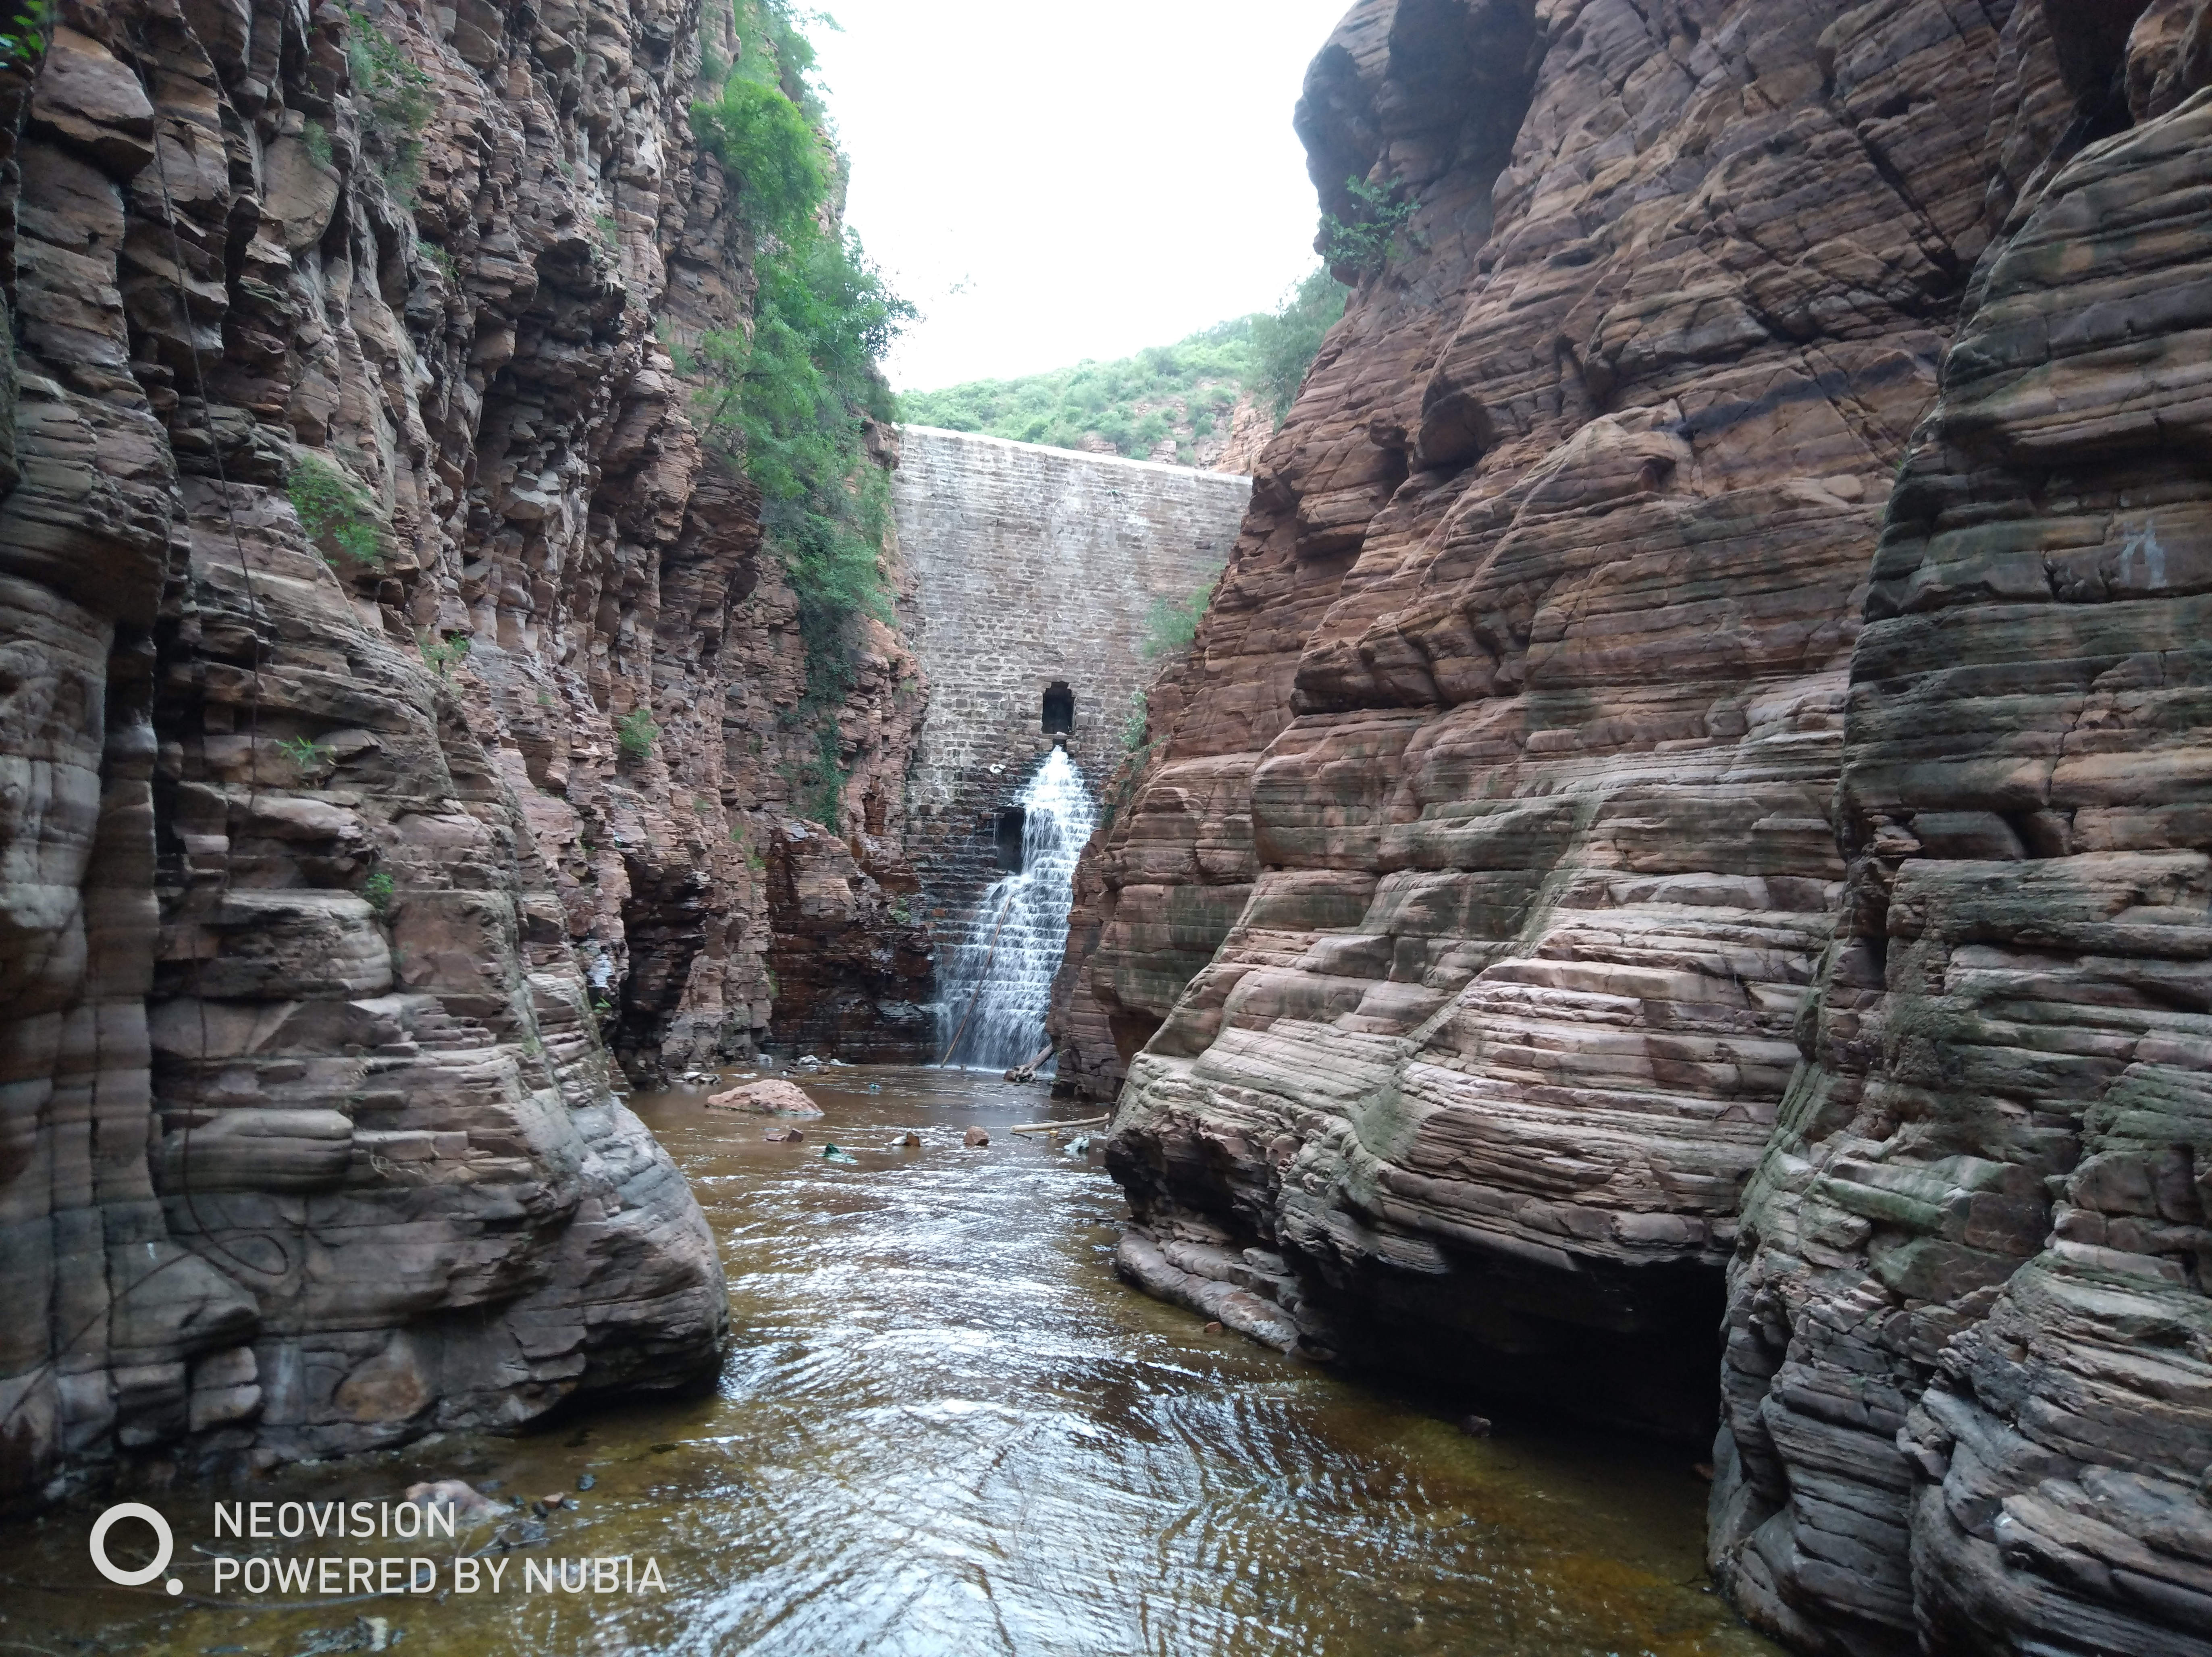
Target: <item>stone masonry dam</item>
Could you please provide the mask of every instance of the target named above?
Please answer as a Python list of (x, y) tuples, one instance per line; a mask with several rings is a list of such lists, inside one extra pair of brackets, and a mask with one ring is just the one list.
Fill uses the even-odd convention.
[(965, 922), (981, 893), (1020, 856), (1019, 794), (1040, 761), (1060, 737), (1095, 795), (1125, 752), (1125, 733), (1158, 664), (1143, 654), (1151, 613), (1159, 600), (1184, 600), (1211, 581), (1226, 559), (1249, 501), (1249, 478), (1008, 441), (981, 434), (907, 427), (893, 484), (897, 531), (920, 620), (911, 634), (931, 690), (909, 775), (908, 849), (923, 888), (920, 914), (943, 941)]

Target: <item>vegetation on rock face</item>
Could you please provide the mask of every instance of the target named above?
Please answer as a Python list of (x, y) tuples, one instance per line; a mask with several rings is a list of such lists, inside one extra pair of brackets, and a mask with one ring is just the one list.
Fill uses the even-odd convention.
[(1316, 270), (1302, 281), (1279, 310), (1224, 322), (1170, 346), (1151, 348), (1119, 361), (1091, 362), (1013, 379), (973, 382), (939, 391), (901, 394), (902, 417), (918, 423), (1070, 449), (1150, 458), (1164, 439), (1173, 438), (1178, 462), (1192, 464), (1199, 444), (1214, 434), (1242, 398), (1253, 398), (1279, 422), (1330, 325), (1342, 314), (1346, 289), (1325, 270)]
[(1253, 386), (1278, 428), (1287, 413), (1331, 326), (1343, 315), (1348, 290), (1326, 270), (1316, 270), (1303, 280), (1279, 311), (1253, 319), (1253, 339), (1257, 367)]
[(760, 490), (765, 540), (781, 562), (795, 594), (806, 662), (806, 692), (788, 723), (815, 734), (815, 754), (792, 778), (802, 811), (834, 828), (844, 778), (836, 715), (852, 685), (865, 616), (889, 621), (891, 599), (880, 561), (889, 523), (889, 483), (865, 450), (866, 422), (893, 419), (895, 408), (878, 363), (914, 308), (893, 294), (853, 234), (824, 225), (838, 170), (822, 135), (820, 107), (805, 78), (814, 58), (785, 0), (748, 0), (732, 19), (744, 51), (735, 68), (703, 62), (726, 76), (715, 94), (692, 105), (692, 129), (729, 178), (755, 247), (756, 298), (752, 331), (711, 331), (690, 345), (671, 339), (672, 358), (696, 382), (695, 409), (708, 449), (742, 468)]
[(0, 69), (34, 64), (46, 52), (58, 16), (51, 0), (28, 0), (4, 29), (0, 31)]
[(1218, 574), (1183, 598), (1156, 597), (1147, 616), (1146, 636), (1140, 648), (1145, 659), (1155, 660), (1183, 652), (1190, 647), (1218, 583)]
[(1345, 185), (1352, 201), (1353, 217), (1349, 222), (1325, 213), (1321, 224), (1322, 255), (1330, 270), (1348, 270), (1361, 277), (1379, 271), (1391, 257), (1403, 228), (1418, 209), (1416, 202), (1395, 200), (1390, 188), (1348, 177)]
[(343, 11), (348, 26), (345, 49), (356, 97), (360, 102), (363, 135), (378, 158), (379, 172), (392, 197), (403, 204), (410, 204), (419, 179), (421, 134), (435, 109), (432, 77), (415, 64), (380, 27), (359, 11), (348, 8)]
[(426, 630), (417, 634), (418, 650), (425, 663), (441, 681), (450, 679), (452, 671), (468, 656), (471, 642), (467, 635), (457, 634), (450, 638), (442, 638)]
[(287, 495), (307, 536), (328, 562), (334, 554), (353, 568), (374, 568), (382, 563), (384, 531), (367, 494), (337, 466), (314, 452), (303, 452), (295, 462), (286, 481)]
[(641, 761), (651, 753), (660, 731), (649, 709), (638, 708), (617, 719), (616, 725), (618, 749), (624, 758)]

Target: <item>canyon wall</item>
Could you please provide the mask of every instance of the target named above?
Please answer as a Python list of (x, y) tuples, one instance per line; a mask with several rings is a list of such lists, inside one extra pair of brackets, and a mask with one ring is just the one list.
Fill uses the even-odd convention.
[(1048, 731), (1046, 697), (1056, 684), (1069, 695), (1066, 749), (1095, 792), (1121, 762), (1156, 665), (1143, 654), (1155, 605), (1185, 603), (1201, 592), (1225, 561), (1250, 496), (1248, 478), (922, 428), (905, 428), (892, 486), (903, 563), (912, 578), (916, 617), (911, 634), (932, 693), (914, 756), (908, 845), (921, 886), (920, 913), (943, 933), (969, 922), (979, 895), (1001, 873), (995, 835), (998, 812), (1012, 805), (1054, 739)]
[(1747, 1192), (1730, 1287), (1711, 1545), (1717, 1574), (1751, 1614), (1808, 1652), (2110, 1652), (2166, 1657), (2212, 1654), (2212, 473), (2206, 469), (2212, 300), (2212, 7), (2152, 7), (2123, 64), (2114, 35), (2069, 50), (2068, 68), (2099, 104), (2119, 65), (2129, 104), (2104, 118), (2130, 129), (2052, 157), (1973, 276), (1932, 413), (1916, 434), (1889, 500), (1850, 671), (1838, 822), (1849, 872), (1776, 1132)]
[(2203, 792), (2204, 250), (2212, 245), (2212, 21), (2201, 1), (1778, 6), (1725, 0), (1366, 0), (1316, 59), (1297, 114), (1325, 212), (1355, 217), (1347, 176), (1389, 187), (1417, 209), (1330, 337), (1256, 476), (1254, 507), (1191, 659), (1160, 685), (1133, 802), (1088, 853), (1056, 1022), (1079, 1090), (1120, 1096), (1108, 1156), (1135, 1210), (1123, 1271), (1263, 1338), (1685, 1436), (1721, 1417), (1711, 1537), (1716, 1577), (1755, 1621), (1809, 1652), (2204, 1653), (2212, 1648), (2212, 1304), (2203, 929), (2211, 897)]
[(1371, 179), (1419, 203), (1387, 264), (1366, 275), (1260, 468), (1251, 514), (1135, 799), (1098, 858), (1097, 934), (1071, 1023), (1136, 1042), (1109, 1154), (1144, 1222), (1170, 1242), (1261, 1241), (1290, 1269), (1277, 1288), (1310, 1343), (1687, 1435), (1711, 1425), (1716, 1327), (1741, 1187), (1766, 1140), (1797, 1053), (1792, 1037), (1845, 874), (1831, 812), (1860, 594), (1888, 484), (1929, 398), (1963, 282), (2000, 216), (2007, 146), (2041, 154), (2021, 39), (1979, 7), (1559, 4), (1406, 0), (1355, 8), (1313, 66), (1297, 114), (1326, 211), (1353, 216), (1345, 179)]
[[(0, 276), (16, 340), (0, 442), (7, 788), (0, 793), (0, 970), (8, 1032), (0, 1136), (0, 1493), (16, 1497), (117, 1454), (281, 1458), (391, 1444), (438, 1425), (514, 1425), (590, 1392), (686, 1382), (714, 1366), (728, 1315), (716, 1250), (680, 1174), (619, 1099), (617, 1059), (641, 1077), (747, 1052), (769, 1025), (777, 857), (817, 734), (793, 721), (806, 677), (793, 603), (743, 476), (703, 454), (660, 337), (745, 324), (752, 278), (731, 182), (695, 149), (685, 113), (703, 43), (696, 7), (655, 1), (442, 7), (71, 2), (40, 63), (0, 74)], [(876, 627), (838, 720), (840, 853), (848, 911), (882, 916), (869, 833), (894, 841), (918, 683), (894, 629)]]

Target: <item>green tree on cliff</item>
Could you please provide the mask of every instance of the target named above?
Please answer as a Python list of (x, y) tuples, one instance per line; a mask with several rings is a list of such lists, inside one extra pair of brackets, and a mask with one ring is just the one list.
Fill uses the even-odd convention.
[(783, 0), (744, 0), (733, 21), (745, 48), (714, 94), (691, 106), (692, 130), (729, 179), (753, 246), (757, 288), (752, 331), (712, 331), (677, 356), (679, 368), (698, 380), (695, 404), (708, 447), (744, 470), (761, 491), (763, 529), (793, 588), (806, 656), (807, 692), (791, 720), (814, 731), (816, 750), (798, 780), (802, 810), (834, 827), (843, 775), (836, 719), (852, 682), (862, 617), (890, 618), (890, 599), (879, 561), (889, 521), (888, 483), (866, 451), (866, 422), (894, 418), (893, 401), (878, 364), (914, 308), (891, 291), (853, 234), (833, 226), (829, 207), (838, 173), (806, 76), (813, 55)]

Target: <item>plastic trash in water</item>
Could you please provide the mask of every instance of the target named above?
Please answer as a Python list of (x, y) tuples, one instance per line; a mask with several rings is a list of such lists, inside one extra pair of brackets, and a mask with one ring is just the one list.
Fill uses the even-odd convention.
[(1082, 1157), (1087, 1156), (1091, 1144), (1091, 1135), (1080, 1135), (1068, 1142), (1064, 1148), (1063, 1154), (1070, 1157)]
[(867, 1088), (870, 1094), (880, 1094), (882, 1088), (880, 1083), (870, 1083)]
[(833, 1143), (824, 1144), (823, 1154), (823, 1160), (847, 1165), (857, 1166), (859, 1159)]

